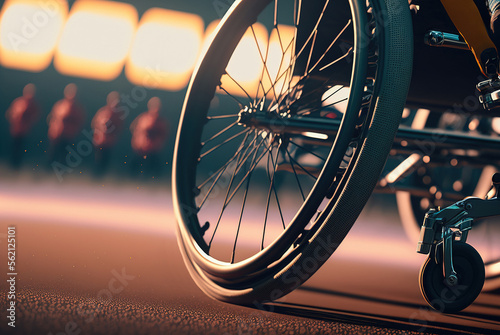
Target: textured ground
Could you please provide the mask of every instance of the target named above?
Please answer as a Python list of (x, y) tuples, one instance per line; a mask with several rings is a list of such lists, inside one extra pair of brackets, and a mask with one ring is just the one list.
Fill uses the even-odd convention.
[[(482, 294), (475, 304), (458, 315), (442, 315), (428, 309), (418, 291), (418, 270), (423, 258), (415, 253), (415, 245), (404, 236), (390, 199), (373, 199), (344, 243), (333, 257), (303, 288), (292, 293), (277, 303), (259, 308), (236, 306), (212, 300), (204, 295), (190, 279), (177, 247), (168, 191), (146, 191), (124, 187), (116, 189), (80, 185), (75, 194), (75, 187), (49, 190), (50, 186), (42, 184), (20, 187), (15, 183), (3, 185), (0, 195), (0, 239), (3, 246), (8, 226), (16, 225), (17, 272), (16, 285), (16, 334), (23, 334), (342, 334), (487, 333), (500, 334), (500, 302), (496, 294)], [(1, 308), (0, 334), (10, 333), (5, 316), (5, 308)]]

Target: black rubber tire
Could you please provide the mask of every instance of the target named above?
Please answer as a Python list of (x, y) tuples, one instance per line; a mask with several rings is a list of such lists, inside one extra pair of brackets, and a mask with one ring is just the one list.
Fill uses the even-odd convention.
[[(461, 242), (453, 241), (453, 263), (458, 279), (458, 284), (454, 286), (448, 286), (444, 278), (443, 273), (442, 256), (438, 257), (428, 257), (421, 268), (419, 278), (419, 283), (422, 294), (427, 303), (434, 309), (443, 313), (456, 313), (466, 308), (473, 303), (481, 291), (484, 283), (485, 275), (484, 264), (480, 255), (471, 245)], [(436, 255), (442, 255), (442, 243), (437, 248)]]
[[(182, 163), (182, 144), (190, 139), (184, 132), (184, 119), (189, 117), (191, 105), (196, 105), (196, 100), (200, 96), (191, 96), (196, 91), (197, 79), (203, 69), (203, 60), (195, 71), (187, 95), (178, 131), (174, 156), (173, 187), (174, 207), (178, 222), (178, 243), (188, 269), (195, 282), (207, 295), (220, 300), (241, 304), (252, 304), (279, 299), (299, 286), (314, 274), (336, 249), (343, 240), (356, 220), (375, 187), (388, 155), (397, 129), (405, 102), (411, 76), (413, 47), (411, 19), (407, 2), (403, 0), (376, 0), (373, 5), (374, 9), (383, 19), (377, 29), (383, 32), (379, 35), (380, 50), (372, 117), (361, 146), (358, 150), (355, 162), (350, 168), (350, 174), (342, 188), (327, 207), (329, 211), (317, 225), (313, 233), (305, 237), (295, 249), (293, 253), (271, 264), (255, 262), (251, 259), (240, 267), (236, 264), (225, 264), (212, 259), (196, 242), (200, 236), (190, 228), (189, 217), (195, 214), (195, 210), (183, 193), (186, 187), (190, 188), (189, 178)], [(250, 6), (262, 6), (264, 1), (242, 0), (236, 2), (231, 9), (229, 15), (224, 18), (212, 43), (206, 52), (205, 57), (221, 57), (221, 44), (225, 35), (232, 32), (232, 25), (242, 17)], [(367, 2), (360, 0), (350, 0), (351, 7), (358, 11), (365, 8)], [(203, 92), (212, 96), (214, 92)], [(321, 185), (327, 189), (329, 185)], [(365, 28), (362, 24), (359, 29)]]

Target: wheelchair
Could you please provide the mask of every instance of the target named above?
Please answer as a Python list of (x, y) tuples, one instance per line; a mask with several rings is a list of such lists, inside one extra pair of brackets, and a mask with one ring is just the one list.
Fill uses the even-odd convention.
[[(470, 162), (467, 153), (477, 150), (471, 158), (481, 169), (497, 163), (500, 143), (496, 137), (404, 126), (402, 115), (404, 108), (426, 108), (435, 112), (496, 116), (498, 56), (488, 37), (463, 39), (478, 32), (458, 31), (450, 18), (444, 5), (434, 1), (421, 1), (418, 15), (412, 15), (406, 0), (314, 0), (240, 0), (235, 2), (213, 32), (195, 69), (186, 94), (175, 144), (172, 183), (179, 246), (187, 267), (196, 284), (210, 297), (235, 304), (254, 304), (279, 299), (309, 279), (334, 252), (346, 236), (374, 190), (402, 191), (396, 183), (410, 170), (398, 165), (393, 171), (383, 170), (389, 157), (405, 155), (420, 162), (441, 157), (443, 161)], [(484, 264), (478, 252), (465, 241), (475, 219), (488, 215), (498, 215), (497, 192), (488, 199), (469, 198), (447, 207), (428, 210), (422, 229), (418, 251), (429, 255), (421, 270), (420, 285), (424, 297), (432, 307), (443, 312), (458, 312), (472, 303), (482, 289), (485, 276)], [(496, 174), (492, 181), (498, 191), (499, 179)], [(475, 6), (477, 17), (483, 17)], [(452, 111), (458, 103), (460, 111)]]

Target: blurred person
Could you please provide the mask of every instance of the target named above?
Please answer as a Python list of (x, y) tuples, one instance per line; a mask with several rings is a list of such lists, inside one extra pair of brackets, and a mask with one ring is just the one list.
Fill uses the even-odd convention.
[(72, 83), (66, 86), (64, 90), (64, 98), (56, 102), (47, 118), (48, 127), (48, 136), (50, 143), (49, 154), (48, 158), (50, 163), (55, 162), (63, 163), (67, 153), (66, 147), (77, 137), (82, 130), (86, 117), (85, 112), (82, 107), (78, 102), (76, 98), (78, 89), (76, 85)]
[(153, 97), (148, 102), (148, 111), (141, 114), (131, 123), (130, 130), (132, 134), (131, 145), (134, 152), (135, 156), (132, 162), (132, 173), (140, 172), (142, 175), (151, 174), (153, 178), (160, 176), (162, 163), (161, 165), (160, 154), (164, 146), (168, 132), (168, 122), (160, 115), (161, 103), (159, 97)]
[(21, 166), (24, 154), (27, 150), (24, 148), (26, 139), (40, 115), (40, 109), (38, 104), (35, 99), (36, 88), (34, 84), (30, 83), (24, 87), (22, 96), (15, 99), (8, 108), (6, 114), (6, 118), (10, 127), (10, 132), (12, 139), (10, 162), (11, 166), (16, 169)]
[(99, 109), (92, 120), (91, 127), (93, 130), (93, 142), (95, 153), (95, 159), (94, 174), (98, 176), (102, 175), (107, 169), (112, 151), (118, 139), (119, 133), (122, 131), (123, 121), (121, 116), (118, 112), (118, 107), (120, 100), (119, 92), (114, 91), (108, 94), (106, 106)]

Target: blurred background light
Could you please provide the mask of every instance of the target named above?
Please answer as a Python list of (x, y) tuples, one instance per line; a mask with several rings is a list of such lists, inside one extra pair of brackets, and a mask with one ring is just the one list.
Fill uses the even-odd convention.
[(262, 58), (265, 58), (269, 36), (266, 28), (261, 23), (256, 23), (251, 26), (254, 28), (248, 28), (235, 50), (226, 68), (227, 75), (222, 77), (222, 87), (231, 94), (245, 97), (248, 93), (253, 98), (257, 93), (257, 89), (262, 90), (259, 86), (260, 80), (263, 74), (263, 62)]
[(122, 71), (125, 60), (129, 52), (137, 25), (138, 17), (137, 10), (131, 5), (123, 3), (107, 1), (90, 1), (78, 0), (73, 6), (56, 52), (54, 63), (57, 70), (62, 74), (106, 81), (112, 80), (119, 76)]
[(214, 20), (208, 25), (204, 33), (202, 48), (200, 54), (203, 55), (206, 51), (210, 45), (215, 35), (216, 29), (220, 22), (220, 20)]
[(170, 90), (179, 90), (186, 86), (199, 54), (204, 31), (204, 23), (201, 17), (193, 14), (157, 8), (151, 8), (143, 15), (133, 43), (132, 49), (126, 67), (126, 75), (131, 82), (138, 85), (154, 88), (160, 88)]
[(500, 117), (496, 117), (492, 119), (492, 127), (494, 131), (498, 134), (500, 134)]
[(0, 16), (0, 64), (5, 67), (34, 72), (41, 72), (49, 66), (64, 23), (68, 13), (68, 5), (66, 0), (46, 0), (42, 1), (32, 0), (7, 0), (4, 4)]
[(271, 99), (276, 96), (279, 96), (283, 89), (286, 89), (285, 84), (291, 81), (292, 70), (293, 70), (291, 66), (294, 55), (294, 45), (295, 29), (293, 26), (279, 25), (277, 29), (273, 29), (269, 41), (269, 53), (267, 61), (268, 73), (264, 74), (263, 79), (263, 86), (268, 95)]
[(330, 106), (334, 108), (343, 113), (347, 110), (349, 93), (350, 93), (350, 89), (341, 85), (335, 85), (325, 92), (322, 97), (322, 102), (323, 100), (322, 106)]

